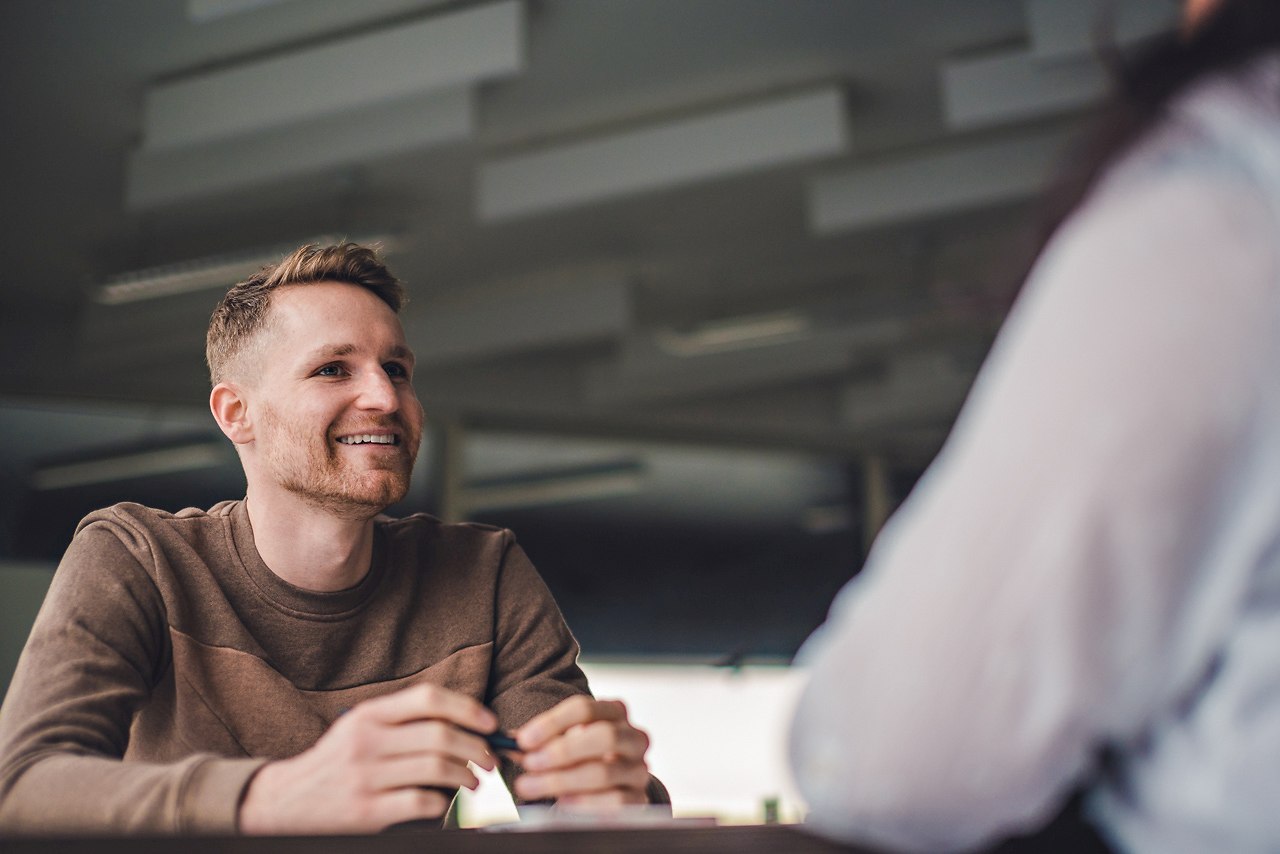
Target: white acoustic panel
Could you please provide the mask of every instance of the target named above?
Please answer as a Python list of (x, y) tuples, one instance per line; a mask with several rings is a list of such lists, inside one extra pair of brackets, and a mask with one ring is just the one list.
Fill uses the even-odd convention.
[(884, 160), (816, 178), (810, 184), (808, 194), (809, 221), (811, 232), (824, 234), (893, 223), (917, 217), (949, 213), (1031, 196), (1041, 190), (1059, 158), (1067, 136), (1059, 131), (1041, 132), (985, 142), (971, 143), (934, 153)]
[(687, 399), (842, 373), (864, 356), (899, 344), (909, 332), (910, 322), (900, 317), (868, 317), (849, 322), (836, 322), (816, 308), (798, 308), (766, 315), (744, 315), (723, 319), (683, 332), (663, 328), (629, 335), (623, 342), (616, 360), (591, 366), (585, 371), (584, 389), (588, 401), (596, 404), (633, 403), (662, 399)]
[(621, 275), (605, 274), (538, 286), (493, 288), (433, 302), (411, 303), (411, 315), (404, 319), (419, 365), (437, 365), (481, 359), (528, 350), (569, 346), (618, 336), (631, 324), (630, 286)]
[(1077, 0), (1073, 3), (1060, 0), (1026, 0), (1025, 12), (1029, 37), (1033, 55), (1041, 59), (1056, 58), (1090, 52), (1094, 44), (1094, 29), (1097, 21), (1098, 9), (1096, 4), (1090, 0)]
[(1180, 3), (1175, 0), (1116, 0), (1102, 4), (1096, 0), (1026, 0), (1026, 13), (1032, 53), (1041, 60), (1090, 53), (1111, 42), (1126, 44), (1170, 29), (1176, 25)]
[(848, 142), (843, 95), (835, 86), (818, 91), (771, 100), (528, 153), (494, 160), (481, 166), (478, 181), (478, 213), (481, 221), (492, 221), (734, 174), (844, 152)]
[(958, 129), (971, 129), (1059, 114), (1089, 105), (1106, 93), (1109, 84), (1106, 74), (1096, 59), (1090, 54), (1072, 55), (1046, 60), (1021, 50), (945, 62), (941, 72), (944, 109), (948, 126)]
[(523, 5), (517, 0), (508, 0), (398, 26), (155, 86), (145, 93), (143, 147), (160, 150), (256, 132), (322, 116), (341, 116), (344, 124), (348, 110), (420, 93), (457, 88), (480, 80), (520, 71), (523, 67)]
[(469, 138), (475, 129), (473, 94), (466, 88), (417, 96), (349, 111), (339, 122), (327, 117), (305, 121), (288, 127), (273, 128), (254, 135), (167, 150), (134, 150), (126, 165), (125, 205), (130, 210), (144, 210), (203, 196), (240, 189)]

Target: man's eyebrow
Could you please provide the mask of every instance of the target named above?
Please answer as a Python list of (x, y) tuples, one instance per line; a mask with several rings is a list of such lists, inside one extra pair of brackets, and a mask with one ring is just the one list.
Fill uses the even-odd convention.
[(336, 358), (350, 355), (357, 350), (354, 344), (342, 344), (340, 345), (327, 345), (319, 347), (314, 350), (308, 355), (308, 359), (325, 358)]
[(411, 349), (404, 345), (396, 345), (391, 348), (390, 353), (392, 357), (410, 361), (414, 361), (416, 357)]
[[(339, 358), (351, 355), (358, 350), (356, 345), (348, 343), (339, 345), (327, 345), (316, 348), (308, 355), (307, 360), (334, 358)], [(415, 358), (413, 351), (405, 345), (396, 344), (389, 349), (389, 357), (414, 362)]]

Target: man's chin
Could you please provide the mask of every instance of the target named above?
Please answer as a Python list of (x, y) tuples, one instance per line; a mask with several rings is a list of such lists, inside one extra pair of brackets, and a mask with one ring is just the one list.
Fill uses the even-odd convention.
[(408, 490), (408, 479), (387, 478), (378, 483), (366, 483), (343, 489), (326, 492), (318, 492), (304, 489), (294, 490), (298, 495), (314, 506), (341, 517), (351, 519), (366, 519), (374, 517), (393, 504), (403, 500)]
[(355, 491), (348, 496), (350, 503), (365, 509), (371, 516), (382, 512), (388, 507), (404, 499), (408, 490), (408, 482), (388, 484), (379, 488)]

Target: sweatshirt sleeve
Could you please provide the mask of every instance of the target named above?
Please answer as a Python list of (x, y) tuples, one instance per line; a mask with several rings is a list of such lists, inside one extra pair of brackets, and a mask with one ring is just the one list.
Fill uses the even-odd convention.
[(0, 833), (131, 832), (166, 833), (234, 833), (239, 797), (261, 760), (231, 759), (196, 754), (171, 764), (124, 762), (132, 720), (169, 662), (168, 627), (163, 599), (145, 568), (150, 563), (145, 542), (122, 525), (98, 520), (81, 526), (59, 566), (21, 657), (0, 714)]
[(572, 695), (590, 693), (586, 678), (577, 663), (579, 647), (546, 585), (510, 532), (499, 571), (496, 594), (494, 662), (489, 691), (489, 704), (506, 726), (516, 727)]
[(1260, 194), (1243, 182), (1187, 173), (1131, 186), (1080, 212), (1052, 243), (996, 343), (947, 445), (875, 545), (866, 568), (838, 597), (827, 622), (801, 652), (810, 674), (791, 731), (791, 764), (815, 827), (831, 836), (912, 850), (953, 851), (1044, 823), (1104, 744), (1133, 743), (1151, 720), (1198, 684), (1227, 633), (1253, 565), (1273, 537), (1278, 491), (1274, 455), (1280, 387), (1276, 379), (1278, 298), (1273, 215)]
[[(489, 704), (506, 726), (518, 726), (570, 696), (590, 692), (586, 678), (577, 663), (579, 648), (550, 592), (523, 550), (508, 532), (509, 540), (499, 574), (496, 607), (495, 665)], [(651, 804), (671, 804), (671, 797), (662, 782), (651, 775), (646, 792)], [(517, 771), (511, 761), (503, 758), (503, 772), (509, 788)]]

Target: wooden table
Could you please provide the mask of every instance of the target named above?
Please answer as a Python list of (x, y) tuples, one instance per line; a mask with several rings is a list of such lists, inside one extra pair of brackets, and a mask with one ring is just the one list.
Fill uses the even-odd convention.
[(352, 837), (58, 837), (0, 838), (0, 851), (4, 854), (156, 854), (179, 851), (183, 854), (428, 854), (442, 852), (465, 854), (646, 854), (811, 854), (855, 854), (869, 849), (840, 846), (807, 834), (794, 825), (744, 826), (519, 832), (489, 832), (477, 830), (445, 830)]

